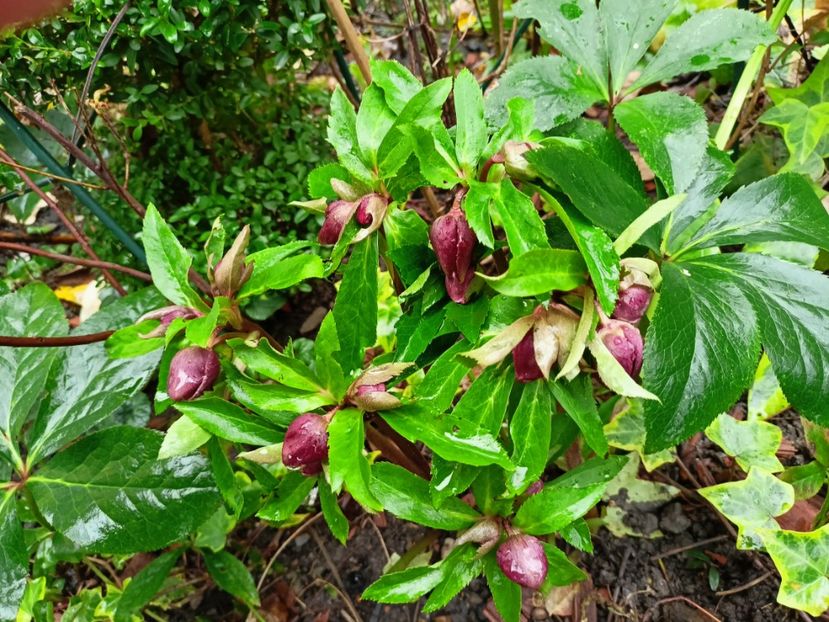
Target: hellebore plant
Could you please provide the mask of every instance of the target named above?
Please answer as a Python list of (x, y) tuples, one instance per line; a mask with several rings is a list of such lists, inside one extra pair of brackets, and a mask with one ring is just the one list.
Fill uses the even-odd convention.
[[(709, 143), (704, 111), (689, 98), (664, 90), (627, 98), (625, 79), (642, 58), (662, 19), (647, 19), (639, 3), (579, 2), (583, 18), (570, 20), (536, 0), (519, 0), (514, 14), (540, 20), (539, 34), (562, 53), (512, 65), (486, 100), (469, 70), (424, 86), (400, 64), (376, 60), (357, 111), (340, 89), (332, 97), (328, 137), (339, 158), (309, 175), (310, 200), (300, 205), (323, 215), (318, 244), (299, 242), (249, 253), (246, 228), (225, 254), (225, 231), (217, 222), (205, 246), (208, 286), (191, 286), (191, 259), (154, 206), (147, 210), (142, 237), (154, 283), (128, 317), (106, 343), (113, 368), (128, 370), (99, 380), (119, 398), (93, 410), (75, 393), (79, 416), (38, 376), (50, 403), (33, 413), (39, 388), (0, 433), (4, 456), (19, 475), (6, 487), (11, 497), (24, 485), (53, 530), (85, 552), (130, 552), (169, 545), (203, 546), (189, 536), (218, 514), (222, 531), (251, 516), (277, 526), (294, 525), (317, 503), (334, 536), (345, 544), (351, 529), (340, 501), (451, 534), (454, 543), (441, 558), (434, 549), (406, 556), (363, 592), (362, 599), (394, 604), (424, 599), (423, 612), (438, 610), (477, 576), (484, 575), (505, 622), (519, 621), (523, 588), (542, 591), (584, 580), (580, 557), (592, 550), (590, 530), (604, 519), (583, 520), (635, 452), (650, 466), (675, 445), (709, 426), (750, 388), (758, 370), (771, 370), (788, 402), (816, 426), (829, 425), (829, 385), (820, 371), (829, 367), (829, 279), (819, 271), (778, 258), (782, 241), (829, 249), (829, 217), (808, 178), (780, 172), (721, 197), (735, 171), (728, 155)], [(725, 9), (697, 13), (692, 27), (679, 26), (642, 69), (631, 89), (655, 84), (679, 73), (735, 62), (775, 40), (773, 29), (751, 12)], [(258, 300), (315, 278), (337, 281), (337, 296), (312, 342), (279, 343), (246, 314)], [(70, 444), (142, 387), (157, 365), (159, 381), (154, 406), (159, 415), (171, 407), (180, 415), (161, 438), (149, 430), (107, 429)], [(52, 452), (55, 460), (80, 464), (91, 455), (113, 525), (106, 530), (83, 530), (74, 497), (82, 487), (63, 484), (49, 473)], [(657, 177), (661, 200), (648, 196), (633, 160), (615, 133), (579, 115), (598, 100), (616, 102), (609, 113)], [(573, 46), (586, 18), (601, 30), (633, 15), (649, 27), (626, 44), (603, 33), (595, 46)], [(671, 45), (701, 29), (723, 45), (696, 69)], [(781, 564), (796, 537), (765, 523), (750, 533)], [(811, 612), (820, 607), (795, 587), (820, 580), (787, 573), (779, 598)], [(527, 81), (548, 80), (538, 61), (556, 76), (565, 96), (528, 100)], [(138, 529), (118, 487), (124, 484), (153, 491), (139, 498), (147, 518)], [(20, 526), (13, 504), (0, 503), (0, 525)], [(16, 570), (15, 598), (21, 599), (28, 567), (24, 556)], [(444, 126), (444, 104), (452, 93), (456, 126)], [(132, 472), (114, 436), (122, 434), (138, 472)], [(26, 297), (0, 297), (0, 306), (26, 308)], [(782, 487), (791, 485), (769, 473), (749, 478)], [(427, 193), (438, 198), (435, 214), (420, 210)], [(0, 532), (25, 552), (22, 534)], [(64, 363), (50, 384), (70, 376)], [(219, 554), (203, 549), (210, 568)], [(145, 498), (163, 499), (163, 507), (151, 507)], [(257, 608), (255, 590), (244, 602)]]

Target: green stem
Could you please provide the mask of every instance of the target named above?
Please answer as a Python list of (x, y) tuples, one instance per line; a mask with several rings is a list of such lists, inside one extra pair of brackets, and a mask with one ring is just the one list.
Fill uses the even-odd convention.
[[(742, 108), (756, 78), (760, 71), (766, 50), (770, 46), (758, 46), (746, 64), (722, 120), (715, 137), (715, 143), (718, 149), (725, 149), (730, 136), (739, 117)], [(776, 31), (792, 3), (792, 0), (780, 0), (768, 21), (769, 25)]]
[(0, 442), (8, 449), (9, 457), (14, 468), (21, 477), (26, 473), (25, 466), (18, 450), (14, 443), (13, 443), (5, 431), (4, 433), (0, 433)]
[(827, 494), (821, 507), (819, 511), (814, 520), (814, 523), (812, 527), (813, 530), (816, 530), (823, 526), (826, 522), (826, 518), (829, 511), (829, 494)]

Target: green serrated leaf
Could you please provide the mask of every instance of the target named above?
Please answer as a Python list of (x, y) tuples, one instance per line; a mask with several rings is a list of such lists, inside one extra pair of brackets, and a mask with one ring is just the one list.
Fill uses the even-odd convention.
[(338, 503), (337, 497), (324, 477), (320, 477), (318, 481), (320, 503), (324, 518), (331, 532), (339, 542), (345, 545), (349, 532), (349, 522)]
[(204, 397), (188, 402), (178, 402), (175, 407), (204, 430), (216, 436), (233, 442), (254, 445), (268, 445), (282, 440), (284, 435), (283, 431), (263, 419), (252, 416), (237, 405), (216, 397)]
[(16, 618), (19, 605), (25, 590), (29, 573), (28, 568), (28, 553), (24, 539), (23, 528), (16, 511), (16, 493), (9, 491), (4, 491), (0, 503), (0, 619), (7, 620), (12, 620)]
[(520, 400), (510, 420), (510, 436), (513, 442), (512, 462), (517, 466), (507, 480), (507, 486), (514, 495), (524, 492), (528, 486), (537, 480), (546, 467), (551, 435), (551, 418), (553, 407), (550, 392), (545, 382), (539, 381), (524, 385)]
[(368, 461), (364, 454), (365, 437), (363, 415), (361, 411), (353, 409), (347, 409), (337, 412), (328, 427), (329, 457), (331, 486), (334, 491), (339, 491), (344, 485), (353, 498), (369, 511), (381, 511), (383, 507), (373, 494), (370, 487), (371, 475)]
[(126, 426), (107, 428), (83, 439), (57, 455), (30, 477), (27, 484), (39, 508), (52, 527), (83, 550), (101, 553), (131, 553), (158, 549), (190, 533), (212, 513), (221, 501), (206, 461), (200, 455), (183, 456), (157, 461), (163, 435), (150, 430)]
[(473, 178), (478, 161), (487, 143), (487, 130), (484, 118), (484, 103), (481, 88), (474, 76), (468, 70), (464, 68), (455, 79), (454, 88), (454, 102), (457, 118), (455, 139), (457, 160), (469, 178)]
[(536, 296), (554, 291), (571, 291), (586, 281), (586, 266), (580, 254), (574, 250), (548, 249), (529, 250), (511, 260), (507, 272), (496, 277), (490, 277), (482, 273), (478, 273), (494, 290), (502, 294), (519, 297)]
[(143, 607), (147, 605), (160, 590), (183, 551), (179, 549), (165, 553), (154, 559), (129, 581), (119, 598), (113, 622), (130, 622), (133, 615), (138, 614)]
[(258, 606), (260, 602), (258, 591), (249, 570), (239, 559), (227, 551), (211, 552), (203, 552), (205, 564), (209, 574), (220, 588), (250, 606)]

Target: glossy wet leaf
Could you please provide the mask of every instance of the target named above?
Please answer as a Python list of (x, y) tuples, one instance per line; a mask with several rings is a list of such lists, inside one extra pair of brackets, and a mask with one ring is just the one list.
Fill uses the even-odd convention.
[(377, 279), (378, 261), (377, 236), (372, 236), (353, 247), (352, 254), (344, 271), (338, 294), (333, 309), (340, 349), (336, 357), (344, 371), (349, 371), (361, 368), (364, 348), (374, 345), (376, 338), (378, 307), (378, 283)]
[(502, 223), (512, 255), (514, 258), (536, 249), (550, 249), (543, 223), (530, 197), (518, 190), (509, 178), (505, 178), (501, 183), (499, 192), (494, 196), (491, 207)]
[(16, 619), (18, 608), (26, 587), (29, 572), (28, 565), (28, 553), (24, 540), (23, 528), (16, 511), (16, 493), (8, 491), (4, 491), (0, 500), (0, 619)]
[(285, 256), (285, 251), (279, 252), (281, 247), (277, 247), (252, 254), (248, 259), (248, 263), (253, 262), (254, 268), (250, 278), (242, 287), (238, 295), (239, 300), (269, 291), (287, 289), (311, 278), (321, 278), (324, 274), (324, 267), (321, 258), (314, 254), (305, 254), (294, 256)]
[(593, 392), (593, 388), (589, 376), (582, 374), (570, 381), (564, 380), (558, 380), (549, 386), (556, 400), (568, 415), (578, 426), (588, 446), (600, 456), (606, 455), (608, 448), (608, 443), (603, 430), (603, 424), (597, 408)]
[(297, 414), (317, 409), (322, 406), (330, 405), (335, 402), (329, 393), (310, 392), (274, 384), (265, 384), (246, 380), (239, 374), (232, 374), (228, 379), (228, 385), (233, 396), (240, 404), (280, 427), (287, 427)]
[(469, 349), (469, 343), (462, 340), (452, 346), (441, 354), (430, 367), (421, 383), (417, 387), (414, 394), (418, 407), (437, 414), (445, 412), (451, 405), (462, 379), (469, 373), (470, 367), (468, 363), (458, 358), (459, 354)]
[(643, 0), (633, 3), (623, 0), (604, 0), (599, 6), (599, 13), (606, 42), (610, 76), (612, 77), (612, 89), (615, 94), (620, 91), (628, 76), (647, 51), (652, 40), (677, 3), (677, 0)]
[(428, 527), (450, 531), (456, 531), (468, 528), (481, 516), (467, 504), (456, 498), (447, 499), (439, 509), (432, 505), (429, 489), (429, 482), (396, 465), (386, 462), (379, 462), (372, 467), (371, 490), (385, 510), (402, 519)]
[(542, 543), (548, 562), (548, 573), (541, 590), (543, 593), (548, 588), (552, 586), (566, 586), (587, 579), (587, 574), (572, 562), (562, 550), (547, 542)]
[(670, 92), (657, 92), (627, 100), (614, 109), (614, 116), (633, 142), (637, 145), (643, 158), (664, 184), (669, 193), (674, 194), (684, 192), (694, 180), (702, 162), (708, 144), (708, 130), (704, 109), (686, 96)]
[(510, 436), (513, 441), (512, 462), (517, 466), (507, 480), (508, 487), (516, 495), (524, 492), (529, 485), (538, 480), (546, 467), (551, 435), (551, 419), (553, 408), (550, 392), (544, 381), (538, 380), (524, 386), (518, 403), (510, 421)]
[(203, 445), (211, 438), (211, 434), (200, 427), (188, 417), (182, 416), (170, 425), (166, 432), (158, 455), (158, 459), (163, 459), (190, 454)]
[(254, 348), (246, 341), (239, 339), (234, 339), (227, 342), (234, 351), (235, 355), (251, 370), (283, 385), (307, 391), (319, 391), (322, 387), (312, 370), (302, 361), (277, 351), (270, 345), (266, 339), (260, 339)]
[(748, 471), (752, 467), (757, 467), (769, 472), (774, 473), (782, 471), (783, 467), (776, 455), (783, 437), (781, 429), (774, 424), (761, 421), (756, 419), (744, 421), (740, 421), (727, 414), (722, 414), (706, 428), (706, 435), (715, 443), (721, 447), (726, 454), (733, 457), (744, 471)]
[(356, 111), (341, 88), (337, 88), (332, 95), (330, 106), (330, 114), (328, 118), (327, 139), (336, 152), (340, 162), (354, 177), (364, 182), (372, 182), (372, 173), (363, 161), (361, 156), (358, 152), (358, 146), (356, 124)]
[(523, 0), (514, 6), (513, 12), (516, 17), (537, 19), (541, 27), (539, 33), (542, 38), (550, 43), (565, 56), (579, 65), (581, 73), (588, 77), (594, 87), (607, 98), (607, 52), (598, 9), (591, 0)]
[(485, 370), (470, 386), (460, 399), (452, 412), (452, 417), (459, 421), (460, 428), (470, 433), (474, 433), (480, 430), (494, 434), (498, 432), (506, 414), (510, 396), (514, 382), (514, 372), (510, 367), (504, 366), (499, 368), (492, 367)]
[(601, 498), (610, 481), (622, 468), (626, 461), (615, 458), (606, 460), (593, 460), (545, 485), (542, 491), (530, 497), (520, 506), (513, 521), (516, 527), (527, 533), (534, 535), (545, 535), (556, 531), (568, 525), (588, 512)]
[(517, 97), (526, 97), (531, 93), (535, 111), (534, 124), (537, 129), (545, 131), (574, 119), (580, 115), (596, 101), (603, 98), (602, 93), (585, 77), (578, 72), (578, 67), (571, 61), (561, 56), (542, 56), (523, 60), (511, 65), (501, 77), (498, 86), (486, 97), (486, 111), (488, 121), (491, 127), (499, 127), (508, 120), (509, 112), (509, 102)]
[(422, 89), (421, 83), (411, 72), (398, 62), (371, 59), (371, 65), (372, 81), (382, 89), (386, 102), (395, 114), (399, 115), (408, 101)]
[[(542, 179), (557, 185), (569, 196), (578, 211), (594, 224), (613, 236), (617, 236), (646, 209), (645, 199), (641, 192), (631, 186), (621, 174), (590, 151), (585, 142), (553, 138), (546, 140), (543, 148), (527, 153), (526, 158), (535, 168)], [(656, 247), (656, 233), (648, 232), (641, 243)], [(608, 209), (607, 205), (613, 205), (613, 210)], [(590, 171), (590, 175), (585, 175), (584, 171)]]
[[(0, 347), (0, 430), (8, 439), (17, 440), (17, 434), (37, 403), (45, 386), (51, 368), (59, 351), (55, 348), (30, 348)], [(68, 333), (68, 325), (62, 305), (52, 291), (44, 284), (33, 283), (0, 298), (0, 334), (6, 336), (59, 336)]]
[(684, 73), (705, 71), (724, 65), (747, 59), (758, 45), (772, 43), (776, 38), (772, 30), (761, 17), (748, 11), (733, 9), (713, 9), (699, 12), (691, 17), (671, 33), (654, 58), (645, 68), (630, 89), (639, 88)]
[(506, 577), (498, 565), (494, 552), (484, 557), (484, 573), (496, 607), (504, 622), (519, 622), (521, 613), (522, 593), (521, 587)]
[(369, 511), (379, 511), (383, 508), (371, 491), (371, 473), (368, 461), (364, 454), (365, 432), (362, 412), (354, 409), (347, 409), (337, 412), (328, 427), (329, 457), (331, 486), (334, 491), (340, 491), (344, 485), (353, 498)]
[(786, 410), (789, 406), (789, 402), (783, 393), (768, 356), (764, 353), (761, 358), (756, 372), (753, 384), (748, 393), (747, 406), (747, 414), (749, 418), (756, 417), (767, 419)]
[(441, 562), (441, 569), (444, 574), (444, 578), (433, 590), (423, 607), (423, 613), (433, 612), (443, 607), (483, 571), (483, 562), (476, 554), (475, 549), (468, 547), (459, 547)]
[(745, 186), (725, 200), (713, 216), (688, 242), (687, 248), (700, 248), (767, 241), (784, 241), (803, 242), (825, 248), (829, 245), (829, 215), (806, 178), (792, 173), (782, 173)]
[(276, 493), (257, 513), (258, 517), (276, 524), (280, 524), (291, 520), (294, 514), (308, 497), (317, 481), (317, 477), (310, 477), (303, 474), (299, 471), (289, 471), (281, 481)]
[(575, 251), (556, 249), (538, 249), (529, 251), (511, 259), (507, 272), (496, 277), (489, 277), (483, 274), (479, 274), (494, 290), (502, 294), (519, 297), (535, 296), (555, 291), (571, 291), (585, 282), (587, 273), (585, 264), (580, 254)]
[(668, 448), (707, 426), (716, 416), (730, 408), (750, 384), (759, 355), (759, 342), (752, 308), (740, 287), (708, 266), (664, 263), (662, 267), (663, 281), (659, 303), (645, 338), (645, 351), (642, 375), (645, 387), (661, 399), (645, 403), (645, 421), (647, 432), (645, 451), (649, 453)]
[[(719, 279), (725, 274), (742, 289), (750, 302), (758, 319), (760, 338), (785, 394), (803, 416), (822, 425), (829, 423), (826, 407), (829, 396), (829, 334), (825, 327), (829, 324), (829, 278), (819, 272), (767, 256), (747, 253), (736, 253), (708, 257), (698, 260), (698, 264), (710, 266), (720, 272)], [(744, 306), (741, 312), (744, 318), (747, 312)]]
[(781, 576), (781, 583), (776, 600), (782, 605), (805, 611), (814, 616), (820, 616), (829, 606), (829, 525), (812, 532), (798, 532), (782, 530), (760, 531), (765, 547)]
[(29, 479), (28, 485), (42, 514), (56, 530), (83, 550), (99, 553), (130, 553), (159, 549), (194, 531), (219, 505), (220, 497), (211, 476), (207, 461), (199, 455), (184, 456), (161, 460), (156, 460), (162, 441), (162, 434), (149, 430), (125, 426), (109, 428), (81, 440), (55, 456)]
[(484, 102), (481, 88), (471, 72), (467, 70), (462, 70), (455, 79), (454, 88), (454, 102), (457, 119), (455, 140), (457, 161), (470, 177), (474, 177), (477, 163), (487, 143), (487, 130), (484, 118)]
[(205, 305), (190, 284), (187, 275), (192, 262), (192, 258), (175, 236), (154, 205), (149, 204), (144, 218), (142, 239), (147, 257), (147, 262), (156, 288), (169, 300), (175, 304), (193, 307), (202, 310), (207, 310)]
[(348, 537), (350, 526), (348, 521), (338, 503), (337, 497), (324, 477), (318, 478), (318, 488), (321, 507), (324, 519), (332, 534), (341, 544), (345, 545)]
[(264, 419), (253, 416), (235, 404), (216, 397), (206, 397), (188, 402), (178, 402), (175, 407), (204, 430), (220, 438), (238, 443), (253, 445), (268, 445), (282, 440), (284, 435), (283, 431)]
[(719, 511), (738, 527), (737, 548), (743, 550), (760, 549), (763, 545), (763, 539), (759, 530), (780, 529), (774, 518), (790, 510), (794, 502), (794, 490), (792, 486), (760, 468), (752, 468), (744, 480), (721, 484), (700, 489), (699, 493)]

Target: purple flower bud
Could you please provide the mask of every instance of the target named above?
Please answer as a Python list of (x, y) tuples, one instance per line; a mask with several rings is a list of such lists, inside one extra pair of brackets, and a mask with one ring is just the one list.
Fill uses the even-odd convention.
[(332, 245), (338, 242), (347, 223), (353, 215), (355, 209), (355, 203), (342, 200), (338, 200), (329, 204), (326, 209), (323, 225), (318, 235), (318, 240), (321, 244)]
[(477, 242), (477, 238), (469, 226), (463, 212), (458, 208), (453, 208), (449, 213), (436, 219), (430, 228), (430, 240), (437, 257), (440, 266), (445, 275), (445, 284), (448, 295), (454, 302), (462, 304), (466, 302), (467, 290), (474, 276), (473, 261), (473, 252)]
[(615, 308), (612, 315), (613, 318), (633, 323), (637, 323), (643, 316), (649, 307), (652, 297), (652, 291), (649, 287), (639, 284), (634, 284), (627, 286), (623, 284), (620, 290)]
[(217, 355), (213, 350), (195, 346), (191, 346), (176, 353), (171, 360), (167, 381), (167, 394), (173, 401), (185, 401), (197, 398), (206, 391), (211, 389), (219, 374), (221, 366)]
[(371, 195), (368, 195), (360, 200), (356, 213), (356, 220), (359, 225), (363, 227), (366, 227), (372, 224), (373, 220), (373, 216), (368, 210), (368, 200)]
[(520, 585), (535, 590), (540, 588), (546, 578), (548, 570), (548, 561), (541, 542), (534, 536), (519, 534), (511, 536), (498, 548), (496, 557), (499, 566), (508, 579)]
[(361, 385), (357, 387), (356, 394), (358, 396), (366, 395), (366, 394), (378, 392), (385, 392), (386, 390), (385, 384), (381, 384), (371, 385)]
[(523, 383), (528, 383), (543, 378), (544, 375), (536, 360), (534, 344), (534, 336), (532, 328), (525, 335), (512, 352), (516, 380)]
[(305, 413), (296, 418), (289, 426), (285, 435), (282, 448), (282, 460), (284, 465), (290, 468), (302, 468), (302, 472), (307, 475), (313, 475), (319, 473), (322, 468), (322, 462), (328, 458), (328, 436), (327, 431), (328, 421), (322, 416), (311, 413)]
[(633, 377), (637, 376), (642, 366), (644, 344), (641, 334), (637, 327), (625, 321), (610, 319), (602, 326), (598, 333), (604, 344), (629, 375)]
[(187, 320), (199, 317), (200, 314), (193, 309), (184, 307), (177, 307), (161, 317), (161, 326), (166, 327), (170, 325), (175, 319), (180, 318)]

